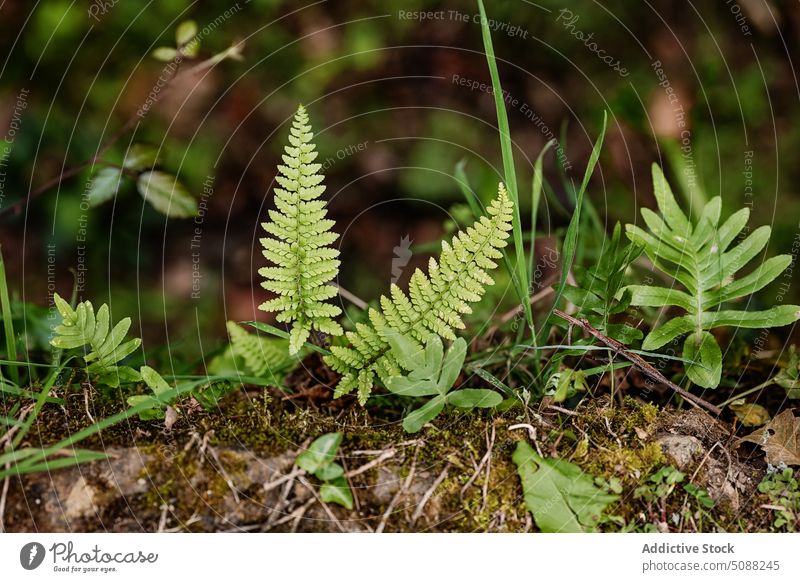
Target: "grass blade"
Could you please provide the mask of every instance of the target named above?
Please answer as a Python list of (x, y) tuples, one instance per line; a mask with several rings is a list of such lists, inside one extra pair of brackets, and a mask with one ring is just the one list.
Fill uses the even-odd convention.
[[(16, 343), (7, 283), (4, 262), (2, 253), (2, 249), (0, 246), (0, 310), (2, 313), (6, 347), (6, 353), (9, 360), (17, 361)], [(12, 367), (8, 369), (9, 378), (16, 384), (19, 385), (19, 374), (16, 367)]]
[(454, 171), (454, 177), (457, 184), (472, 212), (475, 219), (478, 219), (484, 214), (476, 194), (470, 186), (465, 170), (466, 161), (462, 159), (456, 165)]
[(518, 297), (523, 307), (527, 323), (533, 336), (535, 329), (531, 308), (528, 299), (530, 286), (522, 236), (521, 216), (513, 151), (507, 112), (493, 48), (489, 23), (482, 0), (478, 0), (482, 37), (493, 89), (493, 95), (495, 101), (504, 171), (504, 179), (507, 192), (514, 205), (513, 224), (513, 236), (516, 262), (515, 267), (509, 269)]
[(577, 245), (582, 207), (585, 193), (589, 180), (599, 159), (600, 153), (604, 139), (607, 126), (607, 113), (604, 112), (602, 128), (589, 159), (581, 186), (577, 193), (575, 210), (567, 230), (562, 248), (562, 270), (560, 280), (556, 290), (553, 302), (543, 326), (537, 343), (545, 343), (549, 330), (547, 322), (553, 314), (553, 310), (557, 308), (567, 282), (568, 275), (574, 258)]

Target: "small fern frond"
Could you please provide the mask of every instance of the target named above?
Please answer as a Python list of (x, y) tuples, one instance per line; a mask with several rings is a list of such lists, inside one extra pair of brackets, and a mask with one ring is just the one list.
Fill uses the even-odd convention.
[(499, 249), (506, 247), (511, 225), (513, 205), (501, 183), (498, 197), (488, 206), (487, 213), (465, 231), (461, 231), (454, 236), (451, 243), (443, 242), (439, 262), (431, 257), (427, 276), (419, 269), (411, 276), (408, 296), (397, 285), (392, 285), (389, 297), (381, 296), (379, 309), (369, 309), (369, 323), (358, 323), (355, 330), (346, 334), (351, 347), (331, 346), (331, 354), (323, 359), (327, 364), (343, 375), (336, 389), (336, 397), (357, 390), (360, 402), (366, 402), (377, 376), (382, 382), (401, 373), (401, 366), (390, 350), (387, 334), (390, 329), (422, 345), (431, 332), (448, 340), (456, 340), (454, 330), (465, 328), (461, 315), (471, 313), (470, 303), (478, 302), (485, 292), (485, 286), (494, 284), (488, 272), (497, 266), (495, 261), (503, 257)]
[(142, 377), (134, 370), (126, 366), (117, 366), (117, 364), (141, 346), (141, 339), (135, 338), (123, 343), (131, 324), (131, 320), (128, 316), (111, 327), (108, 305), (104, 304), (95, 312), (91, 301), (83, 301), (74, 309), (56, 293), (54, 299), (56, 307), (62, 317), (62, 323), (54, 328), (54, 336), (50, 342), (54, 347), (62, 349), (84, 348), (84, 360), (87, 365), (87, 373), (99, 376), (99, 382), (115, 387), (121, 382), (139, 381)]
[(735, 280), (734, 276), (766, 248), (770, 235), (770, 227), (762, 226), (749, 233), (746, 226), (750, 209), (742, 208), (720, 225), (721, 198), (717, 196), (707, 203), (696, 220), (686, 216), (679, 206), (660, 168), (653, 164), (654, 190), (661, 216), (648, 209), (642, 209), (642, 215), (650, 233), (635, 225), (627, 225), (627, 236), (636, 244), (642, 246), (653, 264), (680, 284), (683, 288), (636, 285), (628, 287), (633, 305), (656, 307), (675, 306), (685, 311), (687, 315), (675, 318), (652, 330), (642, 343), (643, 350), (654, 350), (688, 333), (683, 350), (683, 357), (696, 363), (687, 365), (686, 373), (694, 383), (707, 388), (715, 388), (720, 382), (722, 366), (722, 351), (709, 330), (723, 326), (733, 326), (743, 328), (764, 328), (788, 325), (800, 319), (800, 305), (781, 305), (763, 311), (721, 310), (722, 305), (760, 290), (778, 277), (791, 263), (791, 255), (781, 255), (768, 259), (747, 275)]
[(339, 267), (339, 251), (329, 246), (340, 236), (331, 230), (334, 221), (326, 218), (325, 202), (319, 199), (325, 190), (320, 163), (313, 163), (318, 154), (312, 141), (313, 135), (305, 108), (301, 105), (296, 113), (285, 150), (276, 180), (280, 187), (274, 188), (276, 209), (269, 211), (270, 221), (261, 224), (270, 237), (261, 239), (264, 256), (274, 265), (261, 268), (258, 273), (265, 279), (261, 285), (278, 296), (260, 305), (261, 310), (277, 313), (277, 321), (291, 323), (289, 350), (292, 355), (296, 354), (309, 336), (312, 329), (334, 336), (343, 334), (341, 326), (332, 319), (341, 313), (341, 308), (326, 302), (337, 295), (338, 289), (329, 283), (337, 277)]
[(288, 342), (282, 339), (262, 337), (256, 334), (249, 333), (235, 322), (227, 321), (227, 328), (231, 343), (232, 356), (242, 358), (249, 374), (259, 377), (264, 377), (284, 370), (296, 362), (296, 358), (288, 356)]

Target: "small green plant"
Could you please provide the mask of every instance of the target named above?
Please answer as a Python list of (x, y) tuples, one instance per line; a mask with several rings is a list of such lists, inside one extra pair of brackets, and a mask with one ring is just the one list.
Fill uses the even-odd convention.
[(768, 474), (758, 486), (758, 491), (769, 498), (771, 509), (774, 513), (773, 529), (782, 531), (795, 532), (800, 531), (800, 482), (796, 479), (793, 468), (785, 468)]
[(165, 416), (165, 409), (174, 402), (175, 398), (167, 398), (166, 395), (171, 393), (172, 388), (154, 369), (147, 366), (143, 366), (140, 371), (141, 378), (152, 392), (152, 396), (146, 395), (136, 395), (128, 397), (127, 402), (129, 406), (133, 407), (147, 402), (151, 405), (138, 413), (139, 418), (145, 421), (163, 419)]
[(531, 512), (539, 530), (545, 533), (578, 533), (595, 531), (602, 518), (602, 514), (610, 504), (618, 500), (619, 496), (595, 486), (593, 478), (584, 472), (577, 466), (565, 460), (544, 458), (539, 456), (527, 442), (519, 441), (512, 457), (521, 480), (526, 508)]
[(387, 328), (386, 336), (395, 359), (402, 368), (409, 371), (408, 375), (399, 375), (388, 378), (386, 384), (389, 391), (400, 396), (421, 397), (433, 396), (426, 404), (407, 415), (403, 421), (403, 428), (410, 433), (416, 433), (426, 424), (440, 414), (446, 404), (464, 409), (483, 408), (494, 408), (502, 402), (502, 397), (496, 392), (486, 389), (462, 389), (451, 391), (460, 375), (466, 355), (467, 344), (463, 338), (457, 338), (445, 354), (442, 341), (437, 334), (429, 334), (424, 349), (414, 339)]
[(323, 483), (320, 489), (320, 499), (326, 503), (336, 503), (348, 509), (353, 509), (353, 497), (342, 466), (335, 462), (336, 455), (342, 440), (342, 434), (338, 432), (325, 434), (313, 441), (309, 448), (298, 455), (295, 462), (298, 467), (313, 475)]
[(108, 304), (103, 304), (96, 312), (90, 301), (81, 302), (74, 310), (57, 292), (54, 296), (55, 305), (62, 318), (62, 322), (54, 328), (54, 336), (51, 341), (53, 347), (66, 350), (82, 348), (87, 375), (97, 383), (112, 387), (118, 387), (121, 383), (142, 381), (142, 375), (131, 367), (118, 364), (141, 346), (141, 339), (135, 338), (123, 343), (131, 324), (131, 319), (127, 316), (112, 327)]
[(301, 104), (296, 113), (283, 159), (285, 165), (278, 165), (279, 174), (276, 179), (280, 186), (274, 189), (276, 209), (268, 211), (271, 221), (263, 223), (263, 227), (272, 237), (262, 238), (263, 254), (274, 266), (262, 267), (258, 272), (265, 279), (261, 286), (279, 296), (262, 304), (259, 308), (265, 311), (276, 312), (278, 322), (293, 323), (290, 333), (289, 352), (293, 355), (299, 351), (313, 329), (332, 336), (343, 334), (341, 326), (332, 319), (342, 313), (340, 308), (327, 302), (338, 294), (338, 289), (329, 283), (338, 276), (339, 263), (339, 251), (330, 246), (340, 235), (331, 231), (334, 221), (326, 218), (325, 202), (319, 199), (325, 190), (320, 163), (313, 163), (317, 156), (307, 112)]
[(497, 267), (495, 261), (503, 256), (499, 249), (505, 247), (511, 226), (513, 204), (500, 183), (498, 196), (487, 209), (488, 216), (483, 216), (470, 227), (454, 236), (451, 243), (442, 242), (442, 251), (438, 262), (431, 257), (427, 276), (418, 268), (411, 277), (408, 297), (397, 285), (392, 285), (389, 297), (381, 296), (381, 310), (369, 309), (369, 323), (358, 324), (355, 331), (345, 334), (352, 347), (331, 346), (331, 355), (324, 358), (326, 363), (343, 375), (336, 389), (337, 397), (357, 389), (360, 402), (364, 403), (371, 392), (377, 375), (384, 383), (389, 377), (400, 375), (401, 369), (391, 351), (387, 335), (389, 329), (420, 342), (425, 340), (431, 332), (446, 339), (455, 340), (454, 329), (464, 329), (462, 315), (471, 313), (470, 303), (479, 302), (485, 291), (485, 286), (494, 284), (487, 271)]
[(629, 308), (631, 300), (631, 291), (623, 288), (625, 281), (625, 272), (631, 262), (641, 254), (641, 248), (633, 244), (625, 244), (621, 239), (621, 226), (617, 222), (610, 240), (606, 242), (600, 250), (599, 260), (592, 266), (586, 269), (578, 265), (574, 266), (575, 275), (578, 286), (568, 285), (564, 287), (563, 296), (578, 308), (577, 317), (585, 319), (598, 330), (624, 344), (628, 344), (642, 338), (642, 332), (625, 323), (611, 323), (611, 316), (623, 313)]
[[(720, 383), (722, 367), (722, 352), (716, 340), (709, 330), (723, 326), (746, 328), (763, 328), (787, 325), (800, 319), (800, 305), (783, 305), (762, 311), (720, 310), (722, 305), (758, 291), (777, 278), (791, 263), (791, 255), (780, 255), (766, 260), (749, 274), (737, 280), (733, 276), (761, 252), (769, 240), (770, 228), (762, 225), (743, 239), (741, 234), (749, 218), (749, 209), (742, 208), (720, 225), (721, 197), (712, 198), (705, 206), (696, 221), (690, 220), (680, 208), (660, 168), (654, 164), (652, 169), (655, 195), (661, 216), (646, 208), (642, 209), (642, 215), (650, 233), (635, 225), (627, 225), (627, 235), (636, 244), (642, 246), (655, 267), (676, 281), (683, 289), (645, 285), (633, 285), (627, 288), (632, 293), (632, 305), (655, 307), (677, 306), (688, 314), (674, 318), (652, 330), (644, 340), (642, 349), (655, 350), (688, 333), (683, 348), (683, 358), (692, 362), (686, 365), (686, 374), (693, 383), (706, 388), (716, 388)], [(738, 236), (742, 240), (731, 247)]]
[(267, 380), (273, 386), (280, 387), (284, 376), (298, 361), (302, 351), (296, 356), (289, 356), (288, 351), (289, 340), (265, 336), (261, 334), (248, 332), (235, 322), (227, 321), (227, 327), (230, 343), (221, 354), (212, 359), (208, 367), (209, 373), (216, 375), (229, 375), (233, 377), (247, 375)]

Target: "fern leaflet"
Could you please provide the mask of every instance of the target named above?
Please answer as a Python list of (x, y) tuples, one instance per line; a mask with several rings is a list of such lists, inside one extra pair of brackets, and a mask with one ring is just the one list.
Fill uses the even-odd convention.
[(261, 225), (272, 236), (261, 239), (264, 257), (275, 265), (261, 268), (258, 273), (265, 278), (262, 286), (278, 296), (260, 305), (261, 310), (278, 313), (276, 319), (281, 322), (291, 322), (289, 350), (293, 356), (308, 338), (312, 329), (334, 336), (342, 334), (342, 328), (332, 318), (340, 314), (342, 309), (326, 301), (337, 295), (337, 288), (329, 284), (337, 275), (340, 262), (337, 258), (340, 252), (330, 246), (340, 236), (330, 230), (335, 221), (326, 218), (325, 202), (319, 199), (326, 187), (322, 183), (321, 164), (313, 163), (317, 156), (306, 109), (301, 104), (295, 116), (283, 157), (284, 165), (278, 165), (279, 175), (275, 178), (280, 186), (274, 189), (276, 210), (269, 210), (270, 221)]
[(494, 284), (487, 271), (496, 268), (495, 260), (503, 257), (499, 249), (505, 247), (511, 226), (513, 205), (501, 183), (498, 196), (487, 209), (488, 216), (483, 216), (465, 231), (461, 231), (454, 236), (451, 243), (443, 242), (439, 263), (431, 257), (427, 276), (418, 268), (412, 276), (409, 285), (409, 296), (393, 283), (389, 297), (382, 296), (380, 301), (381, 309), (369, 309), (369, 323), (358, 323), (355, 331), (345, 334), (352, 347), (331, 346), (331, 355), (324, 357), (325, 362), (343, 376), (336, 389), (337, 397), (357, 389), (360, 403), (366, 402), (377, 376), (384, 384), (389, 377), (401, 375), (401, 367), (390, 349), (387, 335), (389, 328), (419, 344), (419, 350), (431, 332), (449, 340), (456, 340), (453, 329), (463, 329), (462, 315), (472, 312), (468, 304), (479, 301), (485, 291), (485, 286)]

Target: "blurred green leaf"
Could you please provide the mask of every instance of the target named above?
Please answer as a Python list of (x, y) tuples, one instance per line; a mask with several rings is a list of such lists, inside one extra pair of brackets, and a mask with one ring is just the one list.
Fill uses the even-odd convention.
[(140, 175), (137, 182), (137, 188), (144, 199), (160, 212), (170, 217), (185, 218), (193, 216), (197, 213), (197, 203), (175, 176), (159, 171), (149, 171)]

